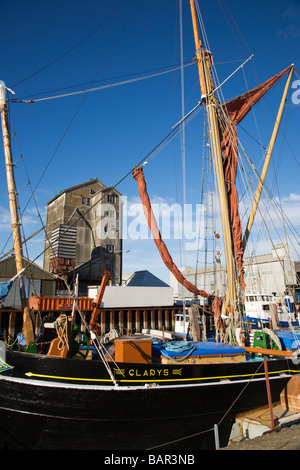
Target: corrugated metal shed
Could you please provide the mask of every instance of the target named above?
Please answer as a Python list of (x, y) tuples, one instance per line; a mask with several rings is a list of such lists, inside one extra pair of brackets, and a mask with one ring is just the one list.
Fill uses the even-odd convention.
[[(28, 278), (35, 278), (53, 280), (54, 278), (52, 274), (46, 271), (38, 265), (32, 262), (26, 258), (24, 258), (24, 263), (26, 267), (25, 273)], [(0, 278), (9, 278), (14, 276), (17, 274), (16, 270), (15, 257), (11, 256), (0, 261)]]

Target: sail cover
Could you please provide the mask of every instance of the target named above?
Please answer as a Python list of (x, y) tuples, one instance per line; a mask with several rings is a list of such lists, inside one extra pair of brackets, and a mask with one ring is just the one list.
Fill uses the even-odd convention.
[(242, 233), (241, 223), (238, 211), (238, 197), (235, 184), (237, 169), (238, 139), (236, 127), (253, 107), (264, 95), (291, 67), (290, 66), (268, 80), (246, 93), (232, 100), (227, 102), (221, 106), (221, 115), (219, 116), (221, 148), (223, 156), (223, 167), (227, 191), (230, 223), (232, 228), (233, 240), (233, 247), (239, 273), (239, 281), (243, 291), (245, 287), (243, 272), (243, 256)]

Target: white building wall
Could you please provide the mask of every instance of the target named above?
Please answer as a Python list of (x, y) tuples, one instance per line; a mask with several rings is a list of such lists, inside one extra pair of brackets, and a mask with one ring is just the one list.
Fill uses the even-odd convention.
[[(244, 259), (244, 268), (245, 272), (244, 276), (246, 285), (245, 293), (262, 292), (260, 293), (271, 294), (275, 291), (278, 296), (283, 296), (287, 289), (287, 285), (297, 285), (296, 264), (291, 258), (288, 246), (283, 244), (277, 244), (270, 254)], [(198, 289), (202, 289), (211, 294), (217, 293), (221, 297), (225, 296), (226, 276), (225, 265), (217, 265), (218, 270), (215, 276), (212, 268), (205, 269), (203, 268), (198, 269), (196, 286), (197, 284)], [(191, 299), (194, 296), (188, 291), (170, 274), (170, 284), (174, 290), (174, 298), (182, 299), (183, 298)], [(181, 271), (185, 278), (195, 285), (195, 269), (189, 268), (182, 268)]]
[[(126, 286), (106, 286), (101, 305), (102, 308), (125, 308), (156, 307), (173, 306), (173, 289), (170, 287)], [(89, 287), (88, 297), (95, 298), (97, 295), (98, 287)]]

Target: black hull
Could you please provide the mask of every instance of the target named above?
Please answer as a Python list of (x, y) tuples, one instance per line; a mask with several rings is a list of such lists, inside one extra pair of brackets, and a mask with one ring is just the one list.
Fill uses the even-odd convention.
[[(0, 375), (0, 432), (2, 447), (10, 449), (87, 450), (162, 450), (192, 450), (211, 449), (215, 448), (213, 425), (219, 423), (220, 446), (226, 446), (235, 413), (267, 404), (266, 384), (263, 367), (260, 362), (186, 365), (182, 367), (182, 375), (178, 378), (178, 366), (121, 364), (126, 380), (118, 386), (113, 385), (102, 363), (97, 361), (78, 361), (74, 359), (62, 359), (18, 353), (9, 353), (6, 362), (16, 367)], [(273, 401), (278, 401), (280, 393), (292, 374), (297, 373), (297, 366), (286, 358), (268, 362)], [(157, 382), (151, 381), (156, 369), (164, 370), (166, 375)], [(149, 380), (146, 385), (139, 380)], [(175, 369), (177, 375), (171, 374)], [(143, 370), (145, 375), (140, 379)]]

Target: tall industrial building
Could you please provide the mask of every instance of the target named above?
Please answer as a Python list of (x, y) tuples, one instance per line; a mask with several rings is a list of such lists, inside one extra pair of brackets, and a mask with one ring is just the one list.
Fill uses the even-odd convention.
[(116, 190), (106, 186), (96, 178), (81, 184), (65, 189), (48, 202), (47, 207), (46, 235), (45, 240), (44, 270), (70, 278), (78, 275), (80, 283), (81, 295), (85, 295), (84, 289), (90, 284), (101, 280), (105, 270), (110, 270), (112, 283), (121, 284), (122, 262), (122, 207), (121, 194)]

